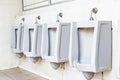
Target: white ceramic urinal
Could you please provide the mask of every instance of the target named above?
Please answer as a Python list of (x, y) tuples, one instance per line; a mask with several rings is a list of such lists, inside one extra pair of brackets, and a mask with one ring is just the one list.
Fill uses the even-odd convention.
[(48, 61), (51, 62), (52, 67), (55, 69), (57, 69), (60, 65), (60, 63), (64, 63), (64, 62), (68, 61), (69, 46), (70, 36), (70, 23), (63, 23), (58, 22), (54, 23), (46, 23), (44, 26), (43, 34), (42, 47), (43, 48), (42, 51), (43, 58)]
[(25, 28), (25, 41), (24, 41), (26, 45), (25, 46), (25, 55), (30, 58), (31, 58), (32, 62), (35, 63), (37, 62), (40, 57), (41, 59), (41, 47), (42, 33), (42, 28), (43, 28), (41, 24), (37, 23), (32, 25), (27, 26), (27, 28)]
[[(112, 22), (110, 21), (82, 21), (78, 22), (74, 22), (72, 26), (70, 45), (70, 51), (69, 60), (70, 64), (79, 70), (79, 71), (83, 72), (87, 79), (88, 77), (90, 78), (89, 80), (93, 77), (94, 73), (101, 72), (108, 70), (111, 70), (111, 44), (112, 42), (111, 37), (112, 32), (111, 28), (112, 26)], [(90, 74), (88, 75), (86, 76), (86, 74)]]

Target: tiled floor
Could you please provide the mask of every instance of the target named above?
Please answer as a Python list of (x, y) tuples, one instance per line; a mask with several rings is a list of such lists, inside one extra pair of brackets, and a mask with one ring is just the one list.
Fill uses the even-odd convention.
[(12, 69), (4, 70), (0, 70), (0, 80), (49, 80), (47, 79), (46, 79), (37, 75), (22, 69), (18, 68), (14, 68)]

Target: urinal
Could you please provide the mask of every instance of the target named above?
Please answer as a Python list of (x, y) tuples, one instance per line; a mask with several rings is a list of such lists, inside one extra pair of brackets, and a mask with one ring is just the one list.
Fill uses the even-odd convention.
[(33, 61), (31, 62), (36, 63), (39, 59), (40, 57), (41, 59), (41, 47), (42, 33), (42, 25), (38, 23), (35, 24), (31, 25), (30, 25), (25, 28), (25, 42), (24, 40), (25, 43), (23, 44), (26, 44), (24, 47), (25, 50), (24, 50), (26, 57), (28, 57)]
[(70, 36), (70, 25), (71, 27), (70, 23), (64, 23), (56, 22), (54, 23), (48, 23), (44, 24), (43, 30), (42, 47), (42, 55), (43, 59), (44, 59), (50, 62), (52, 67), (55, 69), (59, 68), (60, 64), (60, 63), (64, 63), (64, 62), (68, 61), (69, 46)]
[(11, 44), (12, 52), (16, 53), (16, 54), (20, 59), (23, 55), (23, 45), (24, 31), (24, 26), (25, 25), (21, 24), (18, 26), (13, 26), (12, 29), (12, 33)]
[(102, 72), (107, 70), (111, 70), (111, 53), (111, 45), (112, 41), (111, 40), (112, 32), (111, 28), (112, 26), (112, 22), (110, 21), (82, 21), (78, 22), (74, 22), (72, 25), (71, 33), (70, 46), (70, 50), (69, 61), (71, 65), (72, 66), (76, 68), (80, 71), (83, 72), (84, 76), (89, 80), (91, 80), (95, 73)]

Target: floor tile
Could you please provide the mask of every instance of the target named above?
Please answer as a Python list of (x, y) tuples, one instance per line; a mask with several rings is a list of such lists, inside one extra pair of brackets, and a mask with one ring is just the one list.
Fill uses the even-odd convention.
[(0, 80), (49, 80), (42, 77), (37, 75), (25, 70), (18, 68), (12, 68), (14, 69), (2, 70), (0, 72)]

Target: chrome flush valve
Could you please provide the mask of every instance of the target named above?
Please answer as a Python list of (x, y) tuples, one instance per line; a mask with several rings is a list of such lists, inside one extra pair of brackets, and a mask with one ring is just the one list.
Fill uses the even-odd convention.
[(41, 17), (39, 16), (37, 16), (36, 19), (35, 24), (36, 24), (40, 21)]
[(64, 17), (63, 16), (63, 13), (59, 13), (57, 16), (57, 21), (55, 22), (60, 22), (60, 18)]
[(90, 20), (92, 21), (93, 19), (94, 21), (93, 14), (97, 14), (98, 10), (97, 8), (93, 8), (91, 11), (91, 15)]
[(24, 24), (25, 18), (22, 18), (20, 23), (22, 26), (23, 22)]

